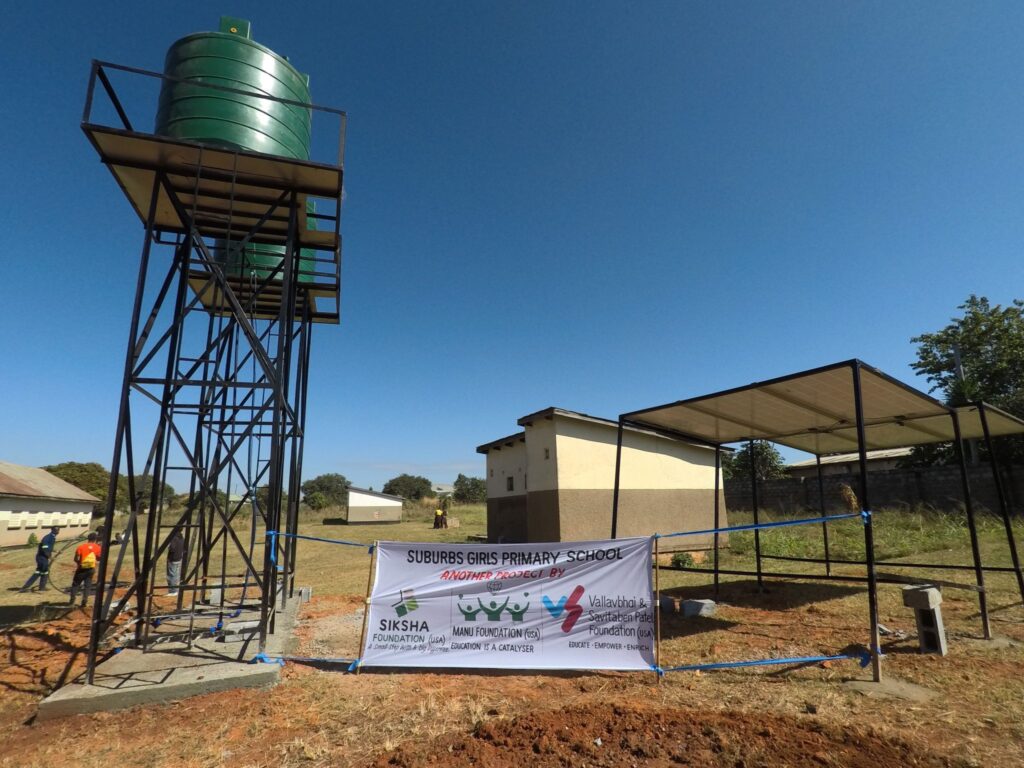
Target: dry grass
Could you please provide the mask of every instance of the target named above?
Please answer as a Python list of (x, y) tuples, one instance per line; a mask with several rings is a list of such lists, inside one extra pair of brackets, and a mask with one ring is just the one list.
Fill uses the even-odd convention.
[[(976, 599), (972, 592), (945, 590), (943, 607), (952, 653), (944, 658), (916, 654), (913, 639), (888, 644), (884, 673), (931, 688), (939, 695), (925, 703), (866, 698), (841, 686), (842, 680), (867, 676), (853, 661), (791, 668), (768, 667), (705, 673), (676, 673), (659, 682), (648, 673), (464, 674), (365, 671), (358, 675), (298, 664), (286, 666), (282, 683), (273, 689), (229, 692), (153, 707), (25, 725), (38, 694), (0, 689), (0, 726), (6, 730), (0, 765), (21, 768), (56, 764), (74, 754), (77, 765), (131, 768), (147, 766), (359, 766), (403, 743), (471, 732), (485, 722), (541, 710), (602, 703), (757, 713), (769, 712), (841, 727), (855, 723), (961, 759), (969, 766), (1024, 765), (1024, 698), (1020, 681), (1024, 666), (1024, 617), (1012, 579), (1001, 575), (989, 578), (994, 631), (1021, 643), (1000, 648), (980, 642)], [(805, 583), (768, 582), (768, 593), (759, 593), (747, 579), (726, 580), (717, 616), (693, 622), (666, 615), (663, 627), (662, 664), (837, 652), (867, 640), (867, 605), (864, 592)], [(314, 587), (314, 601), (306, 607), (298, 631), (300, 654), (355, 656), (369, 560), (365, 549), (304, 541), (300, 549), (299, 574)], [(458, 541), (483, 530), (483, 511), (459, 510), (463, 528), (433, 532), (428, 517), (390, 526), (339, 526), (318, 519), (303, 522), (303, 533), (367, 543), (380, 539)], [(898, 586), (882, 587), (879, 607), (883, 624), (913, 632), (912, 615), (902, 605)], [(661, 586), (679, 596), (712, 597), (706, 575), (662, 571)], [(965, 539), (958, 546), (929, 553), (937, 561), (970, 561)], [(1006, 555), (997, 534), (985, 528), (982, 547), (993, 558)], [(0, 585), (9, 586), (23, 578), (20, 568), (0, 570)], [(8, 607), (27, 603), (29, 598), (0, 592)]]

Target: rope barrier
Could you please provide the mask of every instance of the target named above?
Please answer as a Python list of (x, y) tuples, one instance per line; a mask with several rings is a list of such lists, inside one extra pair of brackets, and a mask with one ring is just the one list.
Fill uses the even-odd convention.
[(827, 661), (850, 659), (858, 660), (862, 669), (870, 664), (872, 656), (870, 652), (864, 651), (856, 655), (844, 654), (825, 656), (790, 657), (785, 658), (699, 664), (683, 665), (661, 669), (659, 674), (664, 674), (669, 672), (692, 671), (772, 665), (817, 663)]
[[(286, 537), (335, 544), (366, 548), (369, 554), (373, 553), (375, 548), (375, 544), (369, 544), (344, 540), (332, 539), (305, 535), (274, 531), (267, 531), (267, 535), (275, 545), (277, 536)], [(272, 562), (275, 562), (276, 553), (272, 557)]]
[(263, 653), (258, 653), (250, 660), (250, 664), (262, 663), (273, 664), (277, 664), (283, 667), (287, 661), (303, 663), (336, 664), (343, 664), (348, 666), (347, 671), (352, 672), (359, 666), (360, 659), (291, 656), (287, 655), (283, 656), (274, 656)]
[(727, 533), (747, 531), (827, 522), (859, 517), (866, 522), (871, 515), (869, 511), (856, 512), (812, 518), (743, 525), (724, 528), (716, 528), (693, 531), (688, 531), (665, 534), (655, 534), (655, 538), (664, 538), (721, 533)]

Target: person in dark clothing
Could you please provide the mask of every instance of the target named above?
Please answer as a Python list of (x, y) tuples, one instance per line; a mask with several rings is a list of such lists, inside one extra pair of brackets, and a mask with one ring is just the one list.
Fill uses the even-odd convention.
[(79, 588), (81, 587), (83, 592), (81, 605), (84, 609), (86, 605), (94, 573), (102, 553), (102, 548), (97, 542), (98, 537), (95, 531), (88, 534), (87, 541), (76, 548), (74, 558), (77, 567), (72, 580), (69, 603), (73, 605)]
[(38, 591), (43, 591), (47, 589), (49, 567), (59, 528), (54, 526), (38, 545), (36, 556), (36, 569), (32, 576), (28, 579), (19, 592), (28, 592), (37, 578), (39, 582)]
[(178, 588), (180, 580), (182, 562), (184, 557), (185, 544), (184, 537), (179, 529), (172, 534), (167, 550), (166, 571), (168, 591), (168, 596), (173, 596), (178, 594)]

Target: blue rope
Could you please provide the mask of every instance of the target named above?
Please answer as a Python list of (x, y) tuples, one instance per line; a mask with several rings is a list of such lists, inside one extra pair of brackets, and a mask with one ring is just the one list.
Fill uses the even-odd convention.
[(857, 517), (865, 518), (870, 512), (858, 512), (812, 518), (743, 525), (724, 528), (679, 532), (664, 534), (655, 534), (655, 538), (665, 538), (696, 535), (737, 532), (771, 528), (784, 527), (833, 521)]
[(267, 532), (268, 537), (274, 537), (279, 536), (314, 541), (359, 547), (368, 549), (368, 553), (372, 554), (375, 548), (373, 544), (362, 543), (344, 540), (330, 539), (326, 538), (272, 531)]
[(255, 655), (249, 663), (251, 664), (260, 663), (277, 664), (283, 667), (285, 664), (284, 659), (280, 657), (271, 657), (261, 652)]
[(829, 656), (790, 657), (786, 658), (729, 662), (723, 662), (677, 666), (664, 669), (662, 673), (685, 671), (698, 671), (716, 669), (746, 667), (765, 665), (798, 664), (848, 659), (855, 659), (859, 661), (862, 668), (867, 666), (871, 659), (871, 654), (866, 651), (857, 655), (844, 654)]
[(317, 657), (287, 656), (270, 656), (264, 653), (257, 653), (249, 663), (273, 663), (285, 666), (286, 661), (312, 663), (344, 664), (348, 666), (348, 671), (353, 671), (358, 665), (359, 659)]

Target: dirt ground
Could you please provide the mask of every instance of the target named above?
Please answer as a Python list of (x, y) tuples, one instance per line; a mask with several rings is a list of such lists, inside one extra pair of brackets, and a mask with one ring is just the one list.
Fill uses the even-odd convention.
[[(968, 590), (944, 589), (942, 606), (951, 652), (945, 657), (919, 655), (912, 612), (903, 606), (899, 586), (883, 585), (879, 597), (879, 619), (893, 633), (883, 636), (883, 675), (923, 689), (913, 701), (855, 691), (846, 682), (871, 678), (854, 660), (669, 674), (659, 680), (653, 673), (560, 673), (373, 671), (349, 674), (345, 663), (288, 663), (276, 688), (218, 693), (166, 704), (36, 723), (33, 718), (40, 697), (82, 671), (90, 614), (64, 605), (62, 594), (20, 595), (16, 590), (33, 566), (31, 550), (18, 550), (0, 562), (0, 768), (41, 768), (73, 761), (82, 768), (211, 768), (423, 766), (746, 766), (947, 766), (961, 768), (1024, 766), (1024, 612), (1011, 577), (994, 573), (987, 582), (995, 642), (982, 641), (976, 594)], [(725, 580), (717, 596), (705, 576), (661, 570), (660, 587), (671, 598), (716, 598), (716, 615), (694, 619), (665, 611), (661, 623), (660, 666), (858, 652), (868, 640), (867, 596), (859, 587), (808, 581), (766, 581), (763, 591), (750, 579)], [(316, 595), (300, 612), (294, 654), (347, 660), (357, 655), (369, 558), (364, 548), (312, 543), (300, 552), (299, 571)], [(937, 562), (969, 562), (969, 549), (930, 552)], [(409, 524), (405, 538), (458, 534)], [(368, 540), (401, 536), (403, 530), (358, 530)], [(996, 541), (981, 541), (996, 563)], [(331, 526), (316, 524), (309, 532), (324, 536)]]
[[(32, 719), (39, 696), (81, 668), (90, 616), (76, 607), (46, 621), (11, 627), (0, 633), (0, 726), (5, 734), (0, 766), (24, 768), (62, 763), (73, 750), (78, 766), (152, 766), (495, 766), (872, 766), (1024, 766), (1024, 626), (1021, 608), (996, 606), (996, 632), (1012, 640), (990, 645), (979, 641), (973, 602), (950, 594), (945, 605), (952, 652), (945, 658), (917, 654), (913, 636), (886, 643), (885, 674), (928, 687), (936, 695), (925, 702), (869, 697), (844, 687), (844, 680), (868, 678), (855, 661), (666, 675), (628, 673), (494, 674), (346, 672), (343, 664), (288, 664), (276, 688), (218, 693), (164, 705), (36, 723)], [(725, 584), (716, 616), (697, 620), (665, 615), (661, 664), (840, 651), (851, 641), (864, 638), (864, 596), (861, 592), (801, 584), (770, 584), (766, 594), (747, 582)], [(354, 595), (319, 596), (303, 608), (297, 632), (296, 654), (345, 658), (355, 655), (361, 626), (362, 597)], [(897, 594), (884, 594), (883, 619), (905, 631), (913, 628)], [(675, 596), (706, 594), (706, 586), (682, 586), (668, 591)]]

